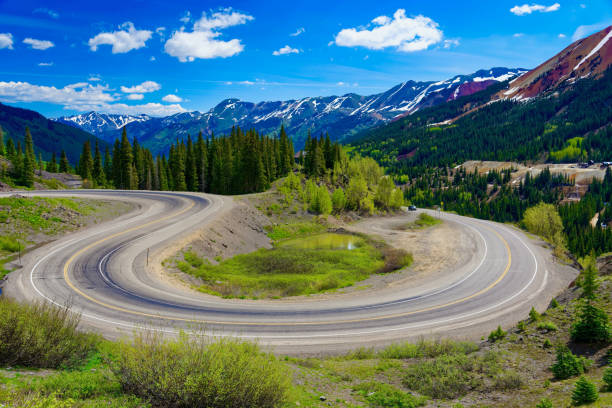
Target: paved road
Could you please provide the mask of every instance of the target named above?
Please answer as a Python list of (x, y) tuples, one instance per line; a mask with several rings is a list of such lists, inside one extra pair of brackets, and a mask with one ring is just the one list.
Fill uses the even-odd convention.
[(225, 335), (257, 340), (261, 345), (272, 346), (278, 353), (307, 354), (341, 351), (363, 345), (380, 345), (399, 340), (451, 334), (457, 337), (474, 338), (501, 324), (509, 325), (524, 317), (533, 304), (540, 309), (572, 278), (572, 271), (554, 264), (538, 243), (510, 226), (447, 214), (441, 215), (445, 221), (461, 225), (475, 248), (469, 262), (461, 265), (442, 279), (410, 287), (405, 286), (363, 296), (328, 297), (322, 300), (249, 301), (229, 300), (187, 292), (151, 271), (146, 264), (170, 244), (194, 232), (232, 205), (231, 199), (194, 193), (79, 191), (75, 192), (43, 192), (36, 195), (67, 195), (88, 198), (109, 198), (138, 203), (138, 210), (112, 221), (67, 236), (32, 252), (25, 257), (23, 269), (10, 275), (4, 291), (10, 296), (31, 301), (43, 299), (62, 305), (69, 303), (73, 309), (81, 312), (84, 326), (98, 330), (109, 338), (116, 338), (144, 327), (174, 334), (183, 329), (202, 329), (214, 335)]

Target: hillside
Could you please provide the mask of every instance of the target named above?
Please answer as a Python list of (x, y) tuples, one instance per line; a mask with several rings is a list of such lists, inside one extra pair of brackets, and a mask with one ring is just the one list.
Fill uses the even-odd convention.
[[(31, 110), (23, 109), (0, 104), (0, 126), (3, 129), (5, 141), (11, 137), (15, 142), (19, 141), (23, 145), (26, 126), (30, 129), (36, 149), (36, 154), (41, 153), (44, 160), (48, 160), (54, 151), (58, 156), (62, 149), (65, 151), (68, 158), (72, 163), (76, 163), (80, 156), (83, 143), (88, 140), (93, 144), (97, 139), (95, 136), (80, 129), (48, 119), (36, 112)], [(106, 142), (100, 141), (100, 147), (103, 151), (107, 146), (110, 147)]]
[[(574, 43), (574, 47), (581, 47), (582, 59), (571, 70), (580, 64), (580, 80), (572, 76), (541, 86), (542, 79), (567, 69), (567, 49), (541, 66), (511, 82), (497, 84), (485, 90), (433, 108), (427, 109), (365, 133), (353, 141), (357, 150), (378, 160), (384, 165), (401, 172), (415, 165), (438, 166), (454, 166), (466, 160), (539, 161), (571, 161), (591, 159), (597, 161), (609, 161), (612, 148), (611, 134), (612, 112), (612, 61), (609, 57), (610, 42), (603, 42), (609, 35), (611, 28)], [(508, 93), (531, 96), (511, 98)], [(535, 74), (541, 79), (534, 82), (530, 80)]]
[(309, 131), (315, 135), (327, 132), (335, 140), (344, 140), (362, 131), (431, 106), (436, 106), (479, 91), (499, 82), (514, 78), (527, 71), (522, 69), (493, 68), (488, 70), (481, 70), (469, 75), (457, 75), (447, 80), (422, 82), (408, 81), (397, 85), (382, 93), (366, 96), (351, 93), (340, 96), (312, 97), (286, 101), (271, 101), (255, 103), (232, 99), (225, 100), (207, 112), (185, 112), (161, 118), (150, 117), (143, 115), (134, 116), (105, 114), (94, 112), (55, 119), (59, 122), (80, 128), (110, 142), (120, 135), (120, 130), (124, 125), (128, 126), (130, 137), (134, 136), (155, 154), (167, 152), (171, 143), (178, 137), (195, 136), (201, 131), (204, 135), (228, 133), (234, 125), (247, 129), (253, 129), (266, 134), (276, 134), (282, 123), (293, 140), (297, 149), (302, 149)]

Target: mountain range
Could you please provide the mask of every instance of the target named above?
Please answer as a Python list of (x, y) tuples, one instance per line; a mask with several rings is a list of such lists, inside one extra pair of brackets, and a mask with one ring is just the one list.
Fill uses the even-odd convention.
[[(120, 129), (127, 125), (129, 137), (137, 137), (142, 145), (151, 149), (154, 154), (165, 154), (173, 140), (202, 132), (206, 135), (227, 133), (235, 124), (244, 128), (254, 128), (264, 133), (275, 134), (283, 123), (297, 148), (301, 148), (308, 132), (315, 135), (327, 131), (333, 139), (343, 141), (370, 140), (380, 144), (386, 138), (406, 139), (407, 132), (413, 128), (453, 125), (467, 116), (486, 122), (485, 114), (493, 115), (486, 124), (491, 132), (499, 132), (496, 123), (507, 121), (510, 110), (519, 122), (508, 122), (509, 128), (529, 120), (535, 130), (546, 122), (557, 129), (547, 130), (546, 137), (555, 132), (554, 146), (559, 148), (568, 137), (587, 135), (596, 126), (595, 130), (609, 125), (612, 97), (606, 95), (612, 62), (612, 25), (599, 32), (571, 44), (559, 53), (532, 70), (501, 68), (481, 70), (470, 75), (459, 75), (444, 81), (434, 82), (406, 81), (382, 93), (368, 96), (349, 94), (339, 96), (311, 97), (287, 101), (253, 103), (232, 99), (225, 100), (206, 113), (185, 112), (166, 117), (115, 115), (93, 112), (50, 120), (33, 111), (0, 104), (0, 125), (7, 136), (22, 141), (25, 127), (29, 125), (36, 144), (45, 158), (64, 149), (73, 163), (77, 160), (80, 147), (85, 140), (95, 141), (99, 137), (103, 149), (120, 136)], [(532, 110), (541, 111), (548, 101), (551, 106), (561, 99), (560, 108), (552, 119), (543, 120), (531, 116), (519, 119), (530, 110), (529, 105), (538, 105)], [(569, 109), (580, 110), (586, 117), (574, 117), (561, 129), (555, 118), (570, 117)], [(408, 155), (416, 154), (407, 145), (393, 151)], [(479, 135), (461, 134), (466, 138), (482, 137), (486, 129), (481, 127)], [(591, 93), (599, 102), (594, 107), (585, 93)], [(591, 104), (588, 111), (570, 100)]]
[(374, 158), (388, 168), (401, 174), (412, 174), (420, 166), (454, 166), (468, 160), (575, 162), (586, 157), (596, 161), (611, 161), (612, 148), (612, 26), (586, 38), (575, 42), (533, 70), (511, 81), (496, 84), (480, 92), (421, 111), (367, 131), (351, 142), (355, 151)]
[(382, 93), (366, 96), (351, 93), (340, 96), (309, 97), (296, 100), (252, 103), (233, 99), (224, 100), (208, 112), (186, 112), (160, 118), (143, 115), (133, 116), (93, 112), (57, 118), (58, 122), (70, 125), (91, 133), (108, 142), (120, 136), (121, 128), (127, 125), (128, 135), (137, 138), (142, 145), (151, 149), (154, 154), (166, 153), (171, 143), (177, 138), (196, 135), (201, 131), (204, 135), (228, 133), (233, 126), (252, 128), (267, 134), (275, 134), (283, 124), (293, 139), (296, 148), (301, 149), (309, 131), (315, 136), (327, 131), (334, 140), (345, 140), (362, 131), (428, 107), (435, 106), (483, 90), (493, 84), (515, 78), (528, 71), (520, 68), (512, 69), (499, 67), (486, 70), (481, 70), (469, 75), (458, 75), (447, 80), (423, 82), (409, 81), (397, 85)]
[(79, 159), (84, 142), (89, 140), (92, 145), (98, 141), (103, 152), (109, 146), (106, 142), (99, 140), (92, 134), (84, 130), (48, 119), (34, 111), (0, 104), (0, 123), (5, 143), (10, 138), (24, 146), (25, 128), (29, 128), (38, 153), (42, 154), (44, 160), (49, 160), (54, 151), (58, 156), (63, 149), (71, 163), (76, 163)]

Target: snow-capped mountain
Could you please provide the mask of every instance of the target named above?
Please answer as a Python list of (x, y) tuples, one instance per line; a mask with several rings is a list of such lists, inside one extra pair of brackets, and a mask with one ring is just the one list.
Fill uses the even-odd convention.
[(137, 115), (130, 115), (108, 114), (91, 111), (91, 112), (86, 113), (73, 116), (61, 117), (54, 120), (77, 127), (97, 135), (109, 131), (115, 131), (130, 123), (147, 121), (151, 119), (151, 117), (143, 114)]
[(92, 133), (110, 142), (120, 136), (119, 130), (128, 123), (128, 136), (138, 138), (143, 145), (149, 147), (154, 154), (166, 152), (171, 142), (188, 134), (195, 136), (201, 131), (204, 135), (226, 133), (235, 125), (245, 128), (254, 128), (265, 133), (277, 132), (283, 123), (297, 148), (301, 148), (309, 130), (314, 136), (327, 131), (333, 139), (342, 140), (363, 130), (411, 113), (482, 90), (494, 83), (511, 79), (528, 71), (523, 69), (493, 68), (478, 71), (470, 75), (458, 75), (445, 81), (425, 82), (407, 81), (379, 94), (364, 96), (351, 93), (340, 96), (308, 97), (296, 100), (253, 103), (234, 99), (226, 99), (206, 113), (194, 112), (185, 112), (162, 118), (149, 117), (145, 115), (133, 116), (90, 113), (56, 119)]

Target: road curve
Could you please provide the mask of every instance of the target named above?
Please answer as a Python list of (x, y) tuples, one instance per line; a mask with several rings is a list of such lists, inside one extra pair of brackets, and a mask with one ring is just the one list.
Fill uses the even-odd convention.
[(172, 335), (182, 330), (203, 330), (215, 336), (231, 336), (254, 340), (280, 353), (295, 354), (316, 354), (342, 351), (360, 346), (377, 346), (404, 339), (446, 335), (476, 339), (499, 324), (507, 326), (524, 317), (532, 305), (541, 310), (576, 275), (572, 269), (555, 264), (541, 244), (509, 226), (450, 214), (440, 215), (447, 222), (459, 224), (475, 245), (471, 260), (441, 279), (409, 287), (404, 286), (380, 293), (326, 298), (316, 301), (250, 301), (228, 300), (182, 290), (151, 272), (146, 264), (175, 242), (199, 230), (233, 203), (229, 198), (205, 194), (137, 191), (84, 190), (65, 192), (36, 192), (35, 195), (114, 199), (138, 203), (138, 209), (117, 219), (67, 236), (33, 251), (24, 258), (23, 268), (11, 274), (3, 290), (10, 296), (28, 301), (45, 300), (61, 305), (70, 304), (73, 309), (81, 313), (83, 326), (97, 330), (107, 337), (116, 338), (142, 328), (154, 329)]

